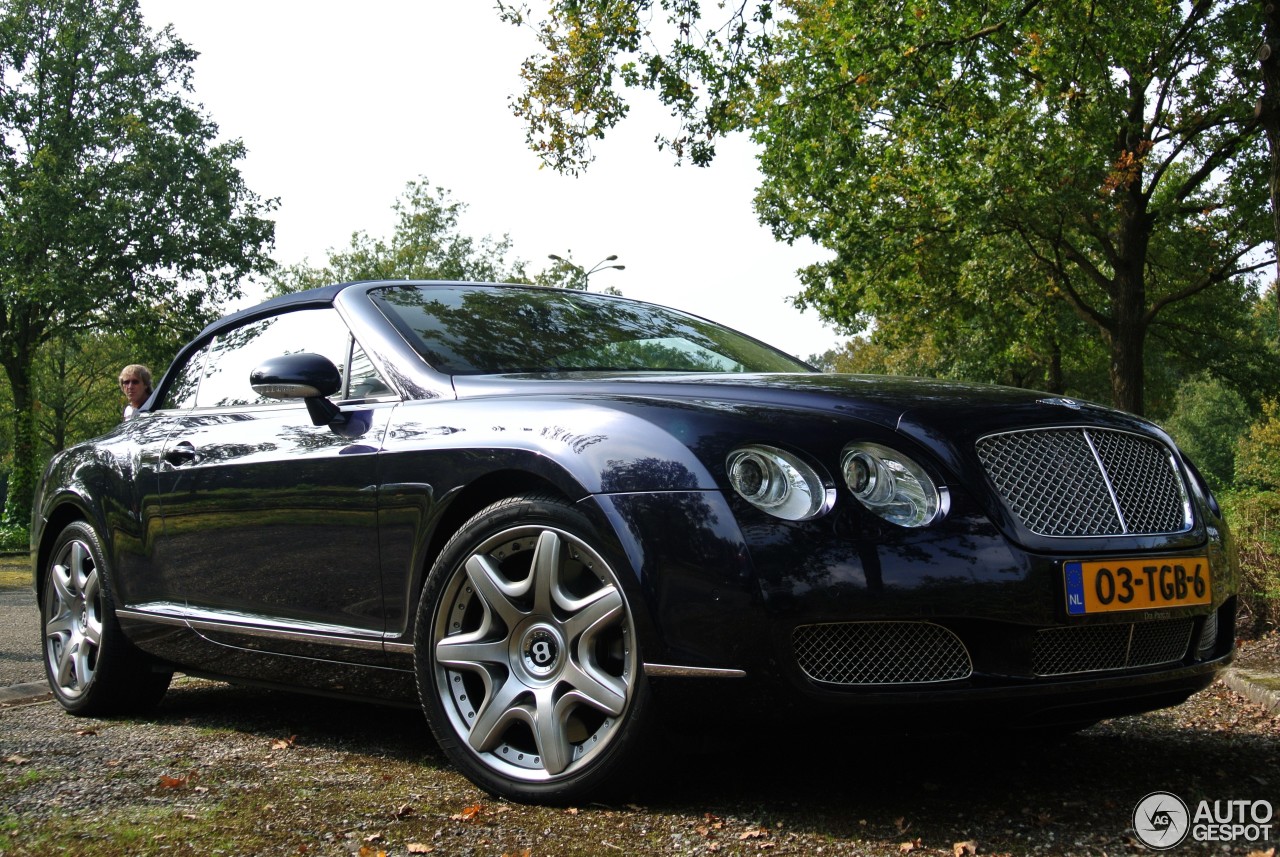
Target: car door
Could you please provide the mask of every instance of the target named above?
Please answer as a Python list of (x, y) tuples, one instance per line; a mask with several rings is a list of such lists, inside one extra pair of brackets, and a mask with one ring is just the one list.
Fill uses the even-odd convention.
[(158, 592), (207, 638), (237, 647), (357, 662), (380, 663), (384, 625), (377, 537), (376, 454), (397, 399), (385, 385), (381, 396), (342, 406), (345, 411), (359, 411), (356, 429), (339, 433), (326, 426), (314, 426), (303, 401), (277, 401), (257, 395), (249, 384), (250, 371), (271, 357), (304, 351), (326, 355), (343, 371), (351, 364), (352, 336), (335, 309), (301, 309), (253, 321), (218, 335), (198, 357), (193, 407), (171, 411), (156, 481), (162, 526), (153, 561)]

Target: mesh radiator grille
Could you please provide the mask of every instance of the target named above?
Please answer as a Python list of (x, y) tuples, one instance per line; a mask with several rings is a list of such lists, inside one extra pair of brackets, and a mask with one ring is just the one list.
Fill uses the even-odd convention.
[(1135, 534), (1168, 534), (1190, 529), (1190, 509), (1184, 485), (1169, 450), (1154, 439), (1119, 431), (1091, 428), (1066, 428), (1029, 431), (988, 436), (979, 440), (975, 447), (990, 479), (1014, 515), (1034, 534), (1055, 537), (1078, 537)]

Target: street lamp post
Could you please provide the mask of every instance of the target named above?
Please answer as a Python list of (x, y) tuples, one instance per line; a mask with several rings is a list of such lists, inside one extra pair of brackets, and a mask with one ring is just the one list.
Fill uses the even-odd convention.
[(625, 270), (625, 265), (613, 264), (608, 264), (616, 261), (618, 257), (616, 254), (610, 255), (601, 260), (588, 270), (568, 259), (555, 254), (549, 254), (548, 259), (562, 263), (575, 271), (582, 284), (581, 289), (586, 292), (589, 288), (589, 277), (600, 271), (612, 269), (619, 270)]

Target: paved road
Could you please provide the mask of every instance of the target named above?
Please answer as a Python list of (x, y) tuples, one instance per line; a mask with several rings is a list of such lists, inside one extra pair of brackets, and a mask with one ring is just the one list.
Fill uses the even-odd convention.
[(0, 587), (0, 688), (26, 683), (44, 681), (44, 676), (40, 656), (39, 618), (33, 591), (27, 586)]

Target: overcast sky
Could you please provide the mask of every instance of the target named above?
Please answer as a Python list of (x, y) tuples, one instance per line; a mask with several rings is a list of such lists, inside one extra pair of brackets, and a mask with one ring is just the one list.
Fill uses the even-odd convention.
[(180, 37), (201, 54), (195, 65), (195, 95), (226, 136), (244, 139), (250, 154), (240, 166), (250, 187), (264, 197), (278, 197), (276, 260), (323, 264), (326, 249), (345, 246), (355, 230), (383, 238), (393, 231), (392, 205), (409, 181), (423, 175), (468, 207), (462, 230), (475, 237), (511, 235), (517, 256), (539, 271), (553, 252), (586, 267), (613, 253), (627, 270), (598, 272), (591, 283), (715, 319), (805, 358), (843, 341), (811, 313), (802, 315), (785, 301), (799, 289), (795, 270), (820, 256), (814, 248), (780, 246), (756, 220), (750, 205), (758, 179), (751, 144), (744, 139), (727, 140), (712, 168), (678, 167), (651, 142), (662, 110), (643, 98), (615, 135), (594, 147), (598, 159), (582, 178), (569, 178), (543, 168), (525, 145), (522, 125), (510, 112), (507, 99), (519, 89), (518, 65), (534, 46), (528, 33), (501, 23), (488, 0), (365, 0), (360, 3), (315, 0), (302, 4), (256, 0), (140, 0), (146, 22), (156, 30), (171, 23)]

